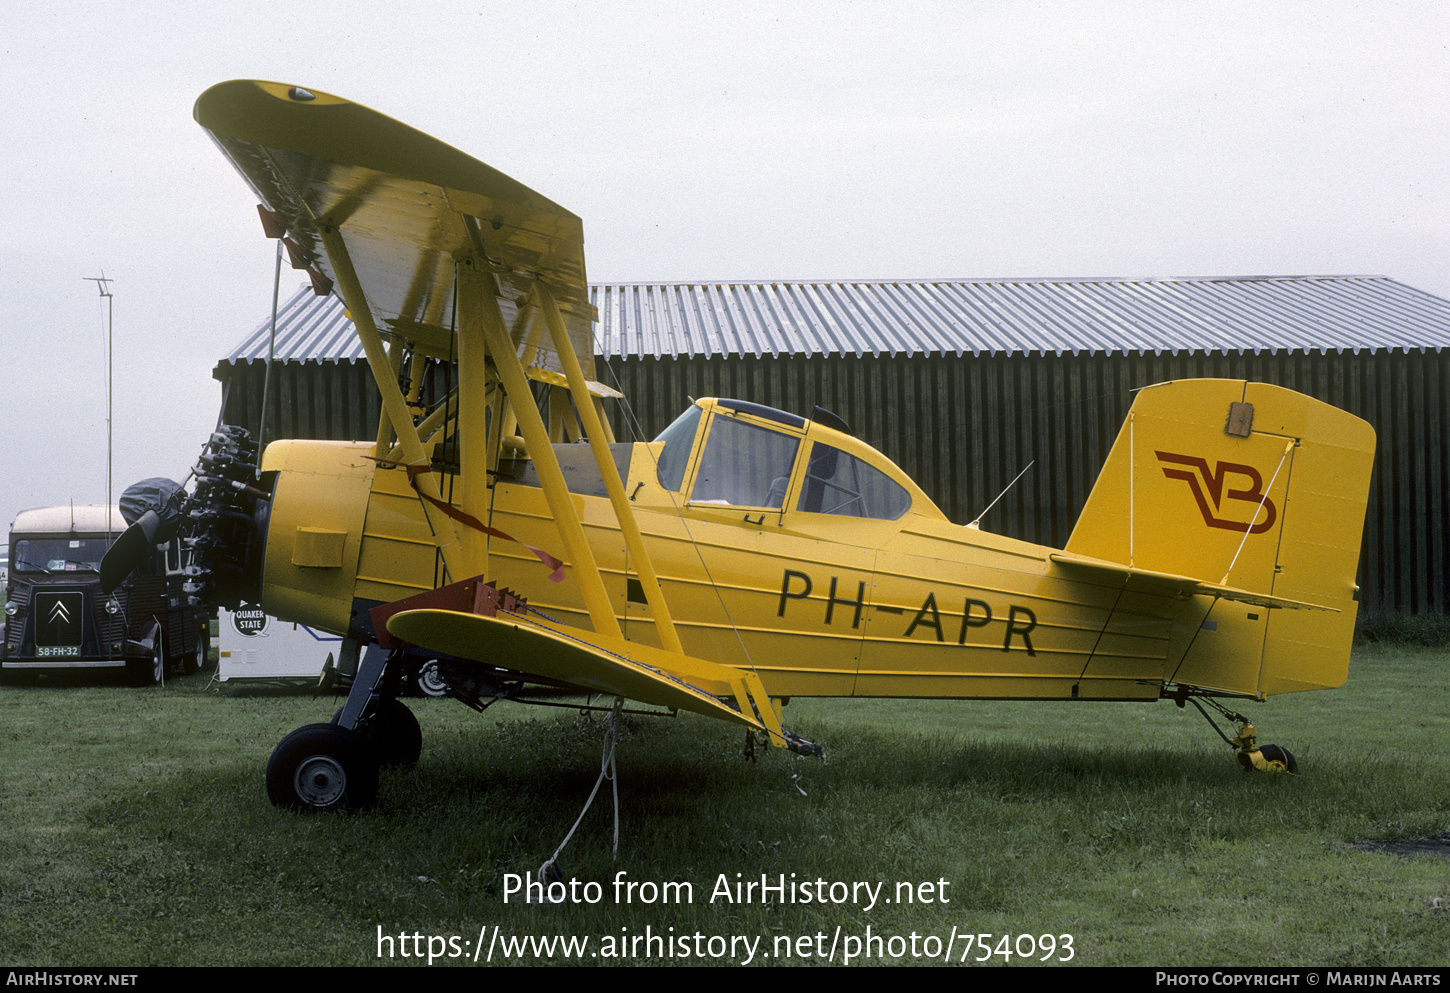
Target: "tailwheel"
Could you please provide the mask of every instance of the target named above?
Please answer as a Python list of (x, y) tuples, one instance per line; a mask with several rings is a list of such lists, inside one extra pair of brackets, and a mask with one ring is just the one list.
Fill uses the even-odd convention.
[(1277, 745), (1271, 744), (1263, 747), (1260, 751), (1269, 771), (1286, 771), (1291, 774), (1297, 774), (1297, 762), (1290, 751)]
[(327, 812), (368, 809), (375, 802), (378, 790), (379, 765), (373, 750), (356, 732), (331, 724), (310, 724), (293, 731), (278, 744), (268, 763), (266, 777), (268, 795), (273, 805), (302, 812)]
[(1209, 705), (1219, 711), (1221, 715), (1237, 724), (1237, 734), (1231, 738), (1222, 731), (1195, 697), (1189, 695), (1186, 690), (1180, 690), (1173, 698), (1179, 707), (1183, 707), (1185, 702), (1192, 702), (1223, 740), (1236, 749), (1236, 761), (1247, 771), (1282, 772), (1297, 774), (1297, 763), (1290, 750), (1274, 744), (1257, 746), (1257, 729), (1243, 716), (1231, 711), (1211, 698), (1206, 698)]
[(1297, 775), (1297, 764), (1292, 754), (1286, 749), (1274, 744), (1269, 744), (1259, 747), (1255, 747), (1256, 731), (1252, 725), (1245, 723), (1239, 730), (1239, 735), (1231, 741), (1239, 749), (1235, 758), (1246, 771), (1285, 772)]

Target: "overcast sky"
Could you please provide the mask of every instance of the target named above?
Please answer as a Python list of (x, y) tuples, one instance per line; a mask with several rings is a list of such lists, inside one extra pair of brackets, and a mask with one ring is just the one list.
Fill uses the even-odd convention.
[[(8, 5), (0, 17), (5, 137), (0, 143), (0, 331), (6, 345), (0, 419), (12, 448), (0, 471), (0, 524), (28, 506), (106, 500), (105, 308), (89, 276), (115, 279), (115, 491), (146, 475), (184, 476), (215, 419), (221, 392), (211, 370), (271, 309), (273, 245), (262, 236), (249, 191), (190, 116), (197, 95), (226, 78), (270, 79), (328, 91), (392, 115), (496, 167), (583, 217), (592, 281), (1377, 274), (1450, 298), (1450, 51), (1450, 9), (1435, 3), (744, 3), (342, 2), (211, 4), (152, 2), (120, 5)], [(284, 268), (284, 296), (300, 282)]]

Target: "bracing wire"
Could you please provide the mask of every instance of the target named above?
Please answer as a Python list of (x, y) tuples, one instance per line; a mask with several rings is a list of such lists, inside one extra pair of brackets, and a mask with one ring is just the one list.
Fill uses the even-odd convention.
[(615, 753), (618, 737), (618, 723), (623, 701), (623, 697), (616, 697), (607, 717), (601, 756), (600, 774), (576, 821), (549, 859), (541, 865), (538, 875), (541, 880), (558, 873), (557, 866), (559, 857), (571, 840), (606, 779), (611, 782), (613, 795), (613, 857), (617, 860), (619, 837), (619, 797)]
[[(689, 519), (683, 515), (682, 509), (676, 501), (673, 492), (666, 492), (686, 534), (688, 540), (715, 595), (727, 622), (739, 645), (751, 672), (758, 676), (752, 656), (715, 580), (690, 526)], [(632, 435), (639, 441), (644, 441), (642, 428), (617, 375), (608, 362), (604, 360), (603, 365), (609, 370), (615, 388), (621, 395), (621, 399)], [(653, 451), (646, 447), (651, 463), (657, 471), (658, 467)]]

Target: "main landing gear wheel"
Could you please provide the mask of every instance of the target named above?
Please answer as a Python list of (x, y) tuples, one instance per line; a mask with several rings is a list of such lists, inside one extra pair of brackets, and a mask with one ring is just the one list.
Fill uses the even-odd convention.
[(373, 750), (357, 733), (332, 724), (310, 724), (295, 730), (278, 744), (268, 763), (266, 777), (268, 795), (273, 805), (302, 812), (356, 811), (370, 808), (377, 797), (379, 769)]
[[(363, 718), (358, 724), (356, 734), (370, 747), (381, 766), (410, 768), (415, 765), (421, 753), (422, 739), (421, 729), (415, 716), (408, 707), (396, 698), (385, 698), (378, 701), (377, 709)], [(334, 714), (332, 723), (337, 724), (343, 712), (341, 707)]]
[(396, 698), (382, 698), (378, 703), (376, 711), (365, 719), (365, 726), (360, 726), (363, 738), (373, 749), (381, 765), (389, 767), (412, 768), (421, 754), (422, 734), (418, 721), (409, 708)]

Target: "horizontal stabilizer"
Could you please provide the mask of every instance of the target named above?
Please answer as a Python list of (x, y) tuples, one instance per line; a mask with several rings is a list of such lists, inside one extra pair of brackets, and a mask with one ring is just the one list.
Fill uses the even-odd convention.
[(1204, 581), (1185, 576), (1130, 567), (1125, 565), (1060, 552), (1049, 555), (1050, 560), (1072, 578), (1107, 586), (1125, 586), (1136, 580), (1135, 586), (1141, 589), (1145, 586), (1182, 596), (1205, 595), (1267, 608), (1283, 608), (1340, 612), (1338, 608), (1285, 598)]

